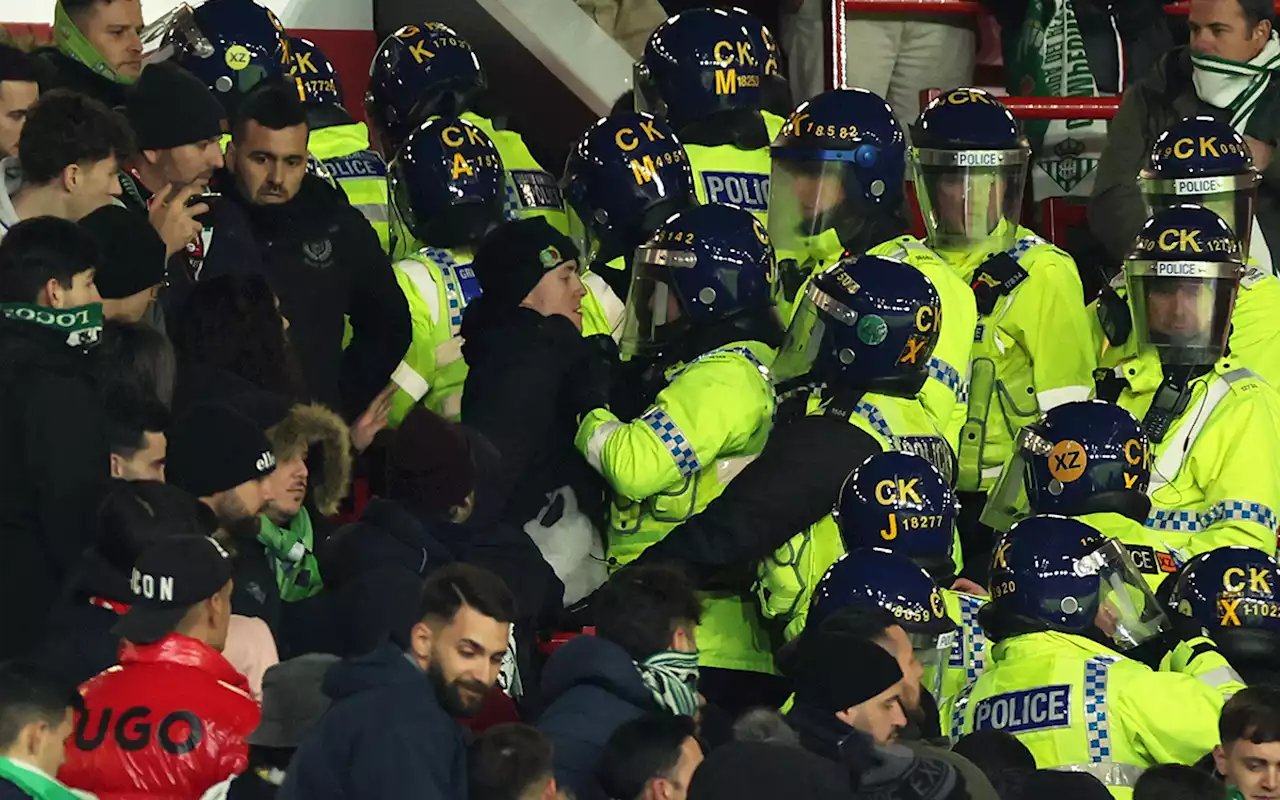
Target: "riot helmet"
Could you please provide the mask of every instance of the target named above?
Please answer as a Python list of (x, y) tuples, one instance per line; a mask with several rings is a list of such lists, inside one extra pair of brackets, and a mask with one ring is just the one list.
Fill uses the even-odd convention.
[(1150, 482), (1151, 460), (1149, 441), (1139, 421), (1127, 410), (1111, 403), (1095, 400), (1064, 403), (1044, 413), (1038, 421), (1025, 426), (1015, 435), (1015, 446), (980, 517), (983, 524), (1003, 532), (1024, 517), (1040, 514), (1074, 516), (1103, 511), (1130, 511), (1129, 516), (1145, 518), (1151, 503), (1145, 494)]
[(337, 70), (321, 49), (309, 40), (303, 38), (289, 37), (290, 50), (292, 59), (289, 75), (296, 83), (300, 97), (308, 106), (331, 106), (342, 107), (345, 102), (340, 77)]
[(265, 81), (284, 79), (290, 69), (292, 60), (288, 37), (280, 21), (270, 9), (253, 0), (208, 0), (193, 8), (184, 3), (149, 29), (164, 37), (166, 51), (171, 50), (173, 60), (208, 85), (230, 115), (252, 88)]
[(996, 97), (980, 89), (958, 88), (936, 97), (921, 113), (912, 130), (910, 157), (915, 179), (915, 188), (931, 248), (949, 252), (982, 251), (988, 253), (1007, 251), (1015, 245), (1031, 153), (1030, 146), (1012, 114)]
[(849, 388), (914, 398), (928, 376), (927, 364), (938, 339), (941, 316), (939, 296), (928, 278), (905, 262), (880, 256), (862, 255), (842, 260), (813, 277), (787, 331), (786, 338), (772, 369), (778, 382), (800, 379), (829, 385), (833, 389)]
[(588, 263), (609, 261), (629, 254), (668, 216), (697, 203), (688, 157), (670, 126), (648, 114), (624, 113), (600, 119), (583, 134), (567, 159), (562, 185), (567, 204), (571, 238), (575, 240)]
[(490, 229), (502, 222), (505, 178), (502, 162), (496, 147), (486, 134), (472, 123), (456, 118), (436, 118), (425, 123), (410, 135), (389, 167), (390, 196), (397, 213), (418, 240), (430, 246), (444, 248), (475, 246)]
[(694, 332), (752, 311), (766, 310), (773, 315), (771, 292), (775, 269), (774, 255), (765, 227), (749, 212), (729, 205), (695, 206), (675, 214), (662, 223), (645, 244), (635, 250), (631, 285), (628, 294), (620, 346), (625, 356), (652, 357), (661, 354), (663, 348)]
[(1230, 322), (1243, 269), (1243, 255), (1238, 241), (1225, 221), (1210, 210), (1199, 206), (1183, 204), (1156, 210), (1139, 232), (1123, 268), (1134, 329), (1141, 347), (1154, 347), (1164, 365), (1209, 366), (1226, 352)]

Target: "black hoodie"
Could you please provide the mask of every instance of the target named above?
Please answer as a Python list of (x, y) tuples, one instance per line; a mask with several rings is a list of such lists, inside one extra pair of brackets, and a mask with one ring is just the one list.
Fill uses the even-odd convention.
[(324, 677), (323, 690), (334, 702), (323, 718), (311, 731), (292, 760), (285, 782), (277, 796), (281, 800), (325, 800), (333, 798), (448, 800), (464, 800), (467, 796), (465, 742), (460, 725), (441, 707), (432, 681), (397, 647), (387, 642), (366, 655), (335, 664)]
[[(260, 268), (281, 302), (281, 310), (290, 323), (289, 333), (310, 398), (337, 411), (350, 421), (363, 412), (374, 396), (384, 388), (411, 341), (411, 325), (407, 302), (374, 232), (360, 212), (351, 207), (343, 194), (315, 176), (306, 176), (296, 197), (281, 205), (254, 205), (240, 195), (230, 175), (223, 173), (214, 182), (224, 196), (212, 212), (215, 234), (200, 279)], [(344, 322), (348, 318), (354, 334), (349, 345), (343, 350)]]

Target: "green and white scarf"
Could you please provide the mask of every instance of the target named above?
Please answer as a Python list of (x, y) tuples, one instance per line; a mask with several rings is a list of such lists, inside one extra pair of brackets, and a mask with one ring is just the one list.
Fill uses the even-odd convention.
[(1231, 112), (1231, 126), (1243, 134), (1249, 118), (1269, 84), (1273, 71), (1280, 68), (1280, 35), (1273, 33), (1261, 52), (1248, 62), (1239, 62), (1213, 56), (1192, 54), (1193, 80), (1199, 98), (1210, 105)]
[(0, 778), (8, 781), (17, 786), (22, 792), (38, 800), (81, 800), (95, 797), (91, 794), (74, 791), (68, 788), (36, 767), (0, 756)]
[(675, 715), (695, 716), (700, 707), (696, 686), (699, 674), (697, 652), (661, 651), (640, 662), (634, 662), (644, 683), (659, 706)]
[(65, 9), (61, 0), (56, 0), (54, 12), (54, 32), (56, 44), (61, 52), (79, 62), (92, 71), (114, 82), (125, 85), (134, 83), (135, 79), (119, 75), (77, 27)]
[(0, 314), (8, 319), (37, 325), (64, 333), (66, 337), (66, 344), (71, 347), (86, 348), (95, 346), (101, 339), (103, 328), (102, 304), (96, 303), (72, 308), (58, 309), (31, 304), (17, 303), (0, 304)]

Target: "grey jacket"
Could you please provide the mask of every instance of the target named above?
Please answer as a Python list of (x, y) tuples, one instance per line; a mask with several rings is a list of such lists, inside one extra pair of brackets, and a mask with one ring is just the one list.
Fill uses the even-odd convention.
[[(1146, 165), (1155, 139), (1174, 122), (1187, 116), (1210, 115), (1226, 121), (1226, 113), (1201, 101), (1194, 88), (1189, 50), (1186, 46), (1173, 49), (1162, 58), (1148, 75), (1125, 92), (1120, 108), (1109, 126), (1107, 144), (1099, 163), (1092, 196), (1088, 208), (1088, 220), (1091, 231), (1103, 245), (1114, 269), (1128, 251), (1147, 216), (1136, 177)], [(1280, 242), (1280, 152), (1278, 152), (1262, 175), (1256, 213), (1259, 224), (1268, 242)], [(1280, 141), (1280, 80), (1272, 80), (1247, 124), (1247, 134), (1274, 146)]]

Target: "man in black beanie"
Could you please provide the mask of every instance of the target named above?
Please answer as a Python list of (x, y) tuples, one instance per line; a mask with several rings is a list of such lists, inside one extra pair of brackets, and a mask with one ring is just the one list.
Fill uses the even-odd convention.
[(164, 279), (166, 257), (164, 241), (144, 217), (121, 206), (109, 205), (98, 209), (81, 220), (80, 225), (96, 238), (101, 256), (94, 279), (103, 301), (103, 315), (106, 320), (136, 324), (146, 316)]
[[(226, 114), (214, 94), (198, 79), (172, 62), (165, 61), (147, 66), (136, 83), (128, 89), (123, 110), (136, 139), (136, 152), (127, 162), (121, 176), (122, 198), (128, 208), (146, 214), (164, 242), (167, 256), (176, 256), (169, 265), (169, 284), (179, 296), (182, 288), (197, 278), (214, 233), (197, 218), (211, 210), (206, 202), (187, 206), (193, 196), (209, 191), (210, 178), (224, 163), (220, 142)], [(181, 296), (166, 298), (165, 306), (172, 309)]]
[(895, 658), (878, 645), (838, 627), (824, 625), (804, 633), (788, 671), (794, 680), (795, 702), (786, 719), (797, 731), (805, 748), (827, 758), (837, 759), (841, 744), (857, 729), (871, 736), (877, 744), (886, 744), (894, 740), (899, 729), (907, 724), (900, 700), (902, 672)]
[(489, 440), (503, 456), (505, 519), (520, 526), (536, 518), (546, 527), (583, 511), (590, 518), (603, 508), (603, 486), (598, 476), (574, 447), (578, 415), (607, 402), (607, 398), (583, 398), (594, 386), (592, 363), (598, 337), (583, 338), (581, 304), (586, 292), (579, 277), (578, 250), (571, 240), (540, 218), (505, 223), (488, 234), (479, 247), (472, 265), (484, 294), (467, 306), (461, 327), (463, 354), (469, 366), (462, 399), (462, 421)]

